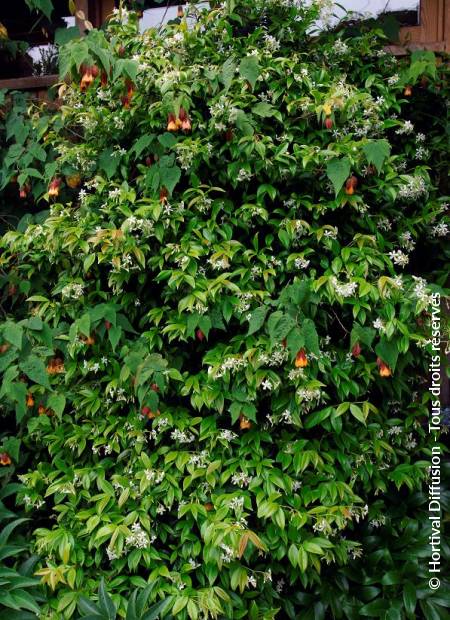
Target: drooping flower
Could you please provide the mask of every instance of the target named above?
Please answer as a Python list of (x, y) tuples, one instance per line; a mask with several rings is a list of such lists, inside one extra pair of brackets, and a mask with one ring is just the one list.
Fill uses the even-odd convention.
[(49, 197), (57, 197), (59, 194), (61, 182), (61, 179), (57, 178), (54, 178), (50, 183), (49, 185), (48, 192)]
[(302, 348), (297, 354), (295, 360), (295, 367), (299, 368), (303, 368), (307, 366), (308, 364), (308, 360), (304, 349)]
[(381, 377), (387, 377), (391, 376), (392, 372), (389, 366), (379, 357), (377, 359), (377, 365), (379, 369), (379, 373)]
[(352, 355), (355, 357), (359, 357), (360, 353), (361, 355), (361, 350), (362, 350), (360, 345), (359, 342), (356, 342), (354, 346), (352, 348)]
[(5, 466), (7, 466), (11, 464), (12, 462), (11, 458), (7, 452), (2, 452), (4, 453), (0, 453), (0, 465)]
[(358, 184), (358, 182), (357, 178), (353, 175), (351, 175), (347, 180), (345, 184), (345, 193), (348, 195), (353, 195)]

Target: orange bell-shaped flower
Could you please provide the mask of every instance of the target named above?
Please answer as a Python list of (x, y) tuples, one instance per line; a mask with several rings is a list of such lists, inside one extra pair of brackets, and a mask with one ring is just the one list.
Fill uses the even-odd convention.
[(379, 369), (379, 372), (380, 376), (385, 378), (391, 376), (392, 372), (389, 366), (379, 357), (377, 359), (377, 365)]
[(4, 453), (0, 453), (0, 465), (5, 466), (7, 466), (11, 464), (12, 462), (10, 457), (8, 453), (6, 452), (2, 452)]
[(308, 360), (304, 349), (302, 348), (297, 354), (295, 360), (295, 367), (299, 368), (303, 368), (307, 366), (308, 364)]

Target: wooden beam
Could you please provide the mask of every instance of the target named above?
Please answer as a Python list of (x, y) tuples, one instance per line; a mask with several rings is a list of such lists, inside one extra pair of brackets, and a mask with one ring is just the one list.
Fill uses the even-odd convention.
[(0, 80), (0, 89), (19, 90), (38, 90), (50, 87), (57, 83), (59, 79), (59, 75), (48, 75), (44, 76), (31, 76)]

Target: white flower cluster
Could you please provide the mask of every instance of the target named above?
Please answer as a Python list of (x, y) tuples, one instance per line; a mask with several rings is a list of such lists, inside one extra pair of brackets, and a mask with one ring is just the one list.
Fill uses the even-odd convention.
[(226, 441), (231, 441), (237, 438), (238, 436), (237, 434), (230, 430), (226, 429), (222, 429), (219, 434), (219, 438)]
[(242, 497), (234, 497), (230, 500), (228, 504), (229, 508), (230, 508), (235, 511), (239, 511), (243, 509), (244, 501), (244, 497), (240, 496)]
[(409, 262), (409, 257), (405, 253), (400, 250), (395, 250), (388, 253), (389, 258), (390, 257), (394, 264), (398, 265), (402, 267), (406, 266)]
[(449, 233), (449, 229), (448, 224), (442, 222), (432, 227), (431, 232), (431, 236), (436, 237), (444, 237), (448, 235)]
[(181, 431), (178, 429), (174, 429), (171, 434), (171, 438), (178, 442), (183, 444), (186, 443), (190, 443), (194, 441), (195, 440), (195, 436), (191, 433), (188, 431)]
[(242, 488), (248, 486), (251, 482), (253, 478), (249, 476), (244, 472), (239, 472), (241, 473), (237, 473), (232, 476), (232, 483)]
[(412, 236), (411, 232), (407, 231), (405, 231), (400, 235), (399, 240), (400, 246), (406, 250), (407, 251), (411, 251), (413, 250), (415, 246), (415, 242), (412, 238)]
[(294, 261), (294, 264), (297, 269), (305, 269), (309, 266), (310, 262), (310, 260), (301, 257), (297, 257)]
[(381, 515), (369, 521), (369, 525), (376, 528), (377, 527), (379, 527), (385, 524), (386, 522), (386, 517), (383, 515)]
[(265, 34), (264, 39), (265, 46), (268, 51), (272, 52), (277, 51), (280, 47), (280, 43), (274, 36), (267, 34)]
[(229, 546), (221, 542), (220, 547), (223, 552), (221, 556), (221, 560), (226, 563), (230, 563), (234, 558), (235, 557), (235, 553), (233, 549)]
[(207, 450), (204, 450), (199, 453), (195, 454), (192, 454), (189, 459), (188, 464), (193, 465), (200, 468), (206, 467), (208, 466), (209, 454)]
[(248, 181), (252, 176), (251, 172), (248, 171), (243, 168), (241, 168), (238, 173), (237, 177), (237, 181), (239, 182)]
[(259, 364), (270, 366), (280, 366), (284, 364), (287, 360), (289, 356), (288, 350), (282, 347), (282, 345), (278, 345), (275, 349), (270, 355), (266, 353), (260, 353), (258, 357)]
[(220, 378), (224, 376), (227, 371), (235, 372), (245, 367), (248, 363), (241, 357), (237, 357), (231, 356), (226, 358), (222, 364), (216, 369), (212, 367), (208, 367), (208, 374), (212, 374), (214, 378)]
[(132, 232), (137, 232), (145, 234), (143, 235), (151, 235), (154, 229), (154, 224), (151, 220), (142, 218), (138, 218), (134, 216), (130, 216), (123, 222), (122, 226), (122, 230)]
[(303, 378), (305, 375), (305, 373), (303, 368), (294, 368), (289, 372), (288, 376), (289, 380), (293, 381), (299, 379)]
[(358, 286), (356, 282), (350, 282), (343, 284), (339, 283), (339, 282), (335, 276), (331, 280), (332, 285), (337, 295), (339, 295), (345, 298), (354, 295)]
[(148, 481), (155, 484), (156, 485), (161, 483), (165, 476), (165, 472), (160, 470), (147, 469), (143, 471), (147, 480)]
[(332, 47), (332, 51), (338, 56), (340, 56), (346, 54), (349, 50), (348, 44), (339, 39), (337, 39)]
[(148, 537), (150, 536), (143, 530), (141, 525), (136, 522), (131, 527), (131, 533), (126, 539), (126, 545), (139, 549), (144, 549), (149, 547), (153, 543), (157, 536)]
[(299, 388), (296, 392), (297, 396), (302, 400), (309, 402), (321, 399), (321, 390), (317, 388)]
[(411, 134), (414, 130), (414, 126), (412, 122), (408, 120), (406, 120), (400, 128), (396, 130), (396, 134), (400, 135), (407, 134)]
[(427, 283), (425, 279), (419, 277), (413, 276), (415, 283), (413, 291), (414, 295), (421, 301), (426, 303), (429, 306), (432, 302), (432, 298), (431, 294), (427, 290)]
[(239, 313), (243, 313), (249, 310), (250, 309), (250, 305), (253, 298), (253, 297), (252, 293), (243, 293), (241, 292), (237, 294), (239, 298), (239, 303), (236, 309)]
[(422, 196), (427, 193), (427, 189), (425, 181), (423, 177), (421, 176), (405, 175), (404, 179), (404, 183), (399, 189), (398, 194), (398, 198), (409, 201), (414, 201)]
[(85, 286), (82, 284), (76, 282), (65, 285), (61, 292), (62, 296), (74, 299), (78, 299), (84, 295), (84, 290)]

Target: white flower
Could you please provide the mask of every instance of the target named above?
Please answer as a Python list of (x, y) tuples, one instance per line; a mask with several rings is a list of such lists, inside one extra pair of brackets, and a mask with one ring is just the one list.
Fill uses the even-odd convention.
[(400, 250), (397, 250), (389, 252), (388, 256), (390, 257), (394, 264), (404, 267), (405, 266), (409, 263), (409, 258), (405, 253)]
[(343, 55), (347, 53), (349, 49), (348, 45), (343, 41), (339, 39), (337, 40), (336, 40), (332, 48), (333, 52), (338, 56)]
[(299, 257), (294, 260), (294, 264), (297, 269), (305, 269), (309, 266), (310, 262), (310, 260), (305, 259), (301, 257)]
[(250, 172), (242, 168), (241, 168), (238, 173), (237, 177), (237, 181), (240, 182), (244, 181), (248, 181), (251, 177), (252, 176)]
[(337, 295), (339, 295), (345, 298), (354, 295), (358, 286), (356, 282), (349, 282), (345, 284), (340, 284), (334, 276), (331, 280), (331, 282)]
[(398, 74), (395, 74), (391, 76), (387, 79), (388, 84), (392, 86), (396, 84), (399, 80), (400, 79)]
[(385, 327), (384, 323), (381, 318), (377, 318), (373, 323), (373, 327), (378, 330), (384, 333)]
[(239, 472), (241, 473), (237, 473), (232, 476), (232, 483), (242, 488), (249, 485), (252, 481), (252, 477), (243, 472)]
[(247, 585), (249, 586), (256, 587), (257, 583), (256, 578), (252, 575), (247, 577)]
[(266, 380), (262, 381), (261, 386), (263, 390), (272, 391), (274, 388), (274, 386), (270, 380), (271, 379), (264, 379)]
[(219, 434), (219, 438), (227, 441), (231, 441), (237, 438), (239, 436), (238, 435), (230, 430), (226, 429), (222, 429)]
[(403, 126), (398, 129), (397, 129), (396, 133), (400, 135), (403, 134), (409, 134), (413, 132), (414, 130), (414, 126), (411, 121), (407, 120), (403, 122)]
[(431, 235), (434, 237), (444, 237), (448, 235), (449, 233), (449, 229), (448, 224), (442, 222), (440, 223), (435, 225), (431, 230)]

